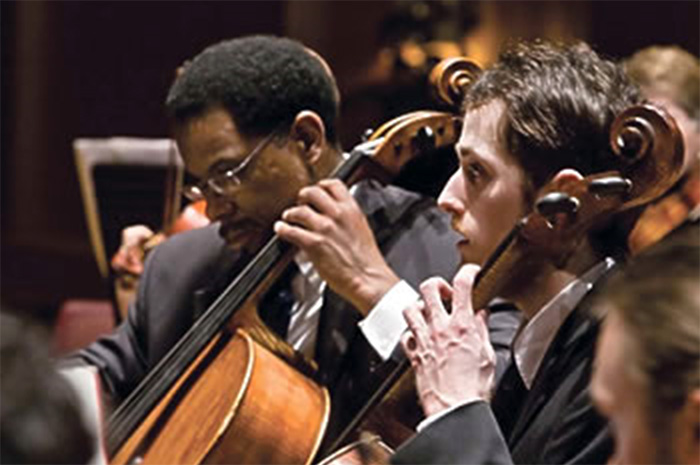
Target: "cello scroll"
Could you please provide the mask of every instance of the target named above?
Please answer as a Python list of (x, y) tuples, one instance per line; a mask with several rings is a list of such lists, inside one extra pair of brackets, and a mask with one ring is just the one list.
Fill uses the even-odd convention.
[(480, 67), (475, 63), (462, 57), (456, 57), (443, 60), (434, 67), (430, 74), (429, 79), (430, 84), (438, 99), (450, 106), (453, 110), (458, 112), (464, 95), (464, 90), (473, 83), (482, 71)]
[(683, 164), (683, 147), (681, 134), (674, 121), (666, 112), (651, 105), (632, 106), (621, 113), (610, 127), (610, 145), (614, 154), (621, 158), (620, 169), (590, 175), (580, 179), (566, 178), (553, 181), (543, 187), (538, 195), (534, 211), (524, 218), (479, 273), (473, 293), (475, 308), (483, 308), (492, 299), (503, 292), (518, 276), (514, 264), (536, 259), (560, 263), (589, 231), (602, 227), (614, 215), (651, 201), (661, 195), (679, 179)]

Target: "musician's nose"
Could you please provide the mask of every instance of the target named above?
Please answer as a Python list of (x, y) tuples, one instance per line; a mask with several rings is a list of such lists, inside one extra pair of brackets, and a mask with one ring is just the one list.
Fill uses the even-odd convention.
[(207, 197), (206, 211), (206, 215), (212, 222), (226, 219), (235, 215), (238, 209), (233, 199), (225, 196), (217, 195)]
[(455, 217), (459, 217), (463, 214), (465, 210), (463, 177), (461, 173), (461, 169), (459, 169), (450, 177), (440, 194), (437, 201), (439, 207), (444, 211)]

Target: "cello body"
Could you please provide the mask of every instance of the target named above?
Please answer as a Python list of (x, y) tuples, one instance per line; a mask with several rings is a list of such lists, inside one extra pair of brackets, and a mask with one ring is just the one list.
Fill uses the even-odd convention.
[[(216, 336), (123, 446), (111, 462), (115, 464), (137, 463), (170, 463), (187, 464), (210, 463), (271, 464), (310, 463), (316, 453), (324, 433), (330, 407), (328, 392), (320, 387), (256, 342), (242, 329), (233, 334), (223, 332)], [(187, 422), (172, 420), (186, 418)]]

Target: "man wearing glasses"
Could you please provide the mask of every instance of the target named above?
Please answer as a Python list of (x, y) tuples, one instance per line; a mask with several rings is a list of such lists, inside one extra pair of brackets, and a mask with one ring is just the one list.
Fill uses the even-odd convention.
[[(451, 230), (448, 218), (436, 208), (431, 200), (395, 188), (364, 181), (353, 194), (338, 180), (324, 180), (343, 160), (335, 129), (340, 96), (330, 70), (320, 57), (294, 40), (257, 36), (226, 41), (209, 47), (184, 67), (169, 91), (166, 105), (174, 124), (174, 135), (189, 174), (199, 180), (184, 189), (190, 200), (206, 199), (210, 226), (173, 236), (149, 253), (136, 299), (130, 307), (128, 317), (115, 332), (79, 352), (78, 357), (98, 367), (107, 390), (117, 402), (125, 398), (232, 280), (252, 254), (270, 237), (275, 222), (296, 200), (308, 207), (299, 217), (299, 210), (289, 210), (284, 220), (303, 225), (316, 220), (324, 222), (324, 234), (316, 239), (314, 252), (295, 256), (288, 295), (291, 306), (279, 311), (278, 296), (284, 294), (283, 278), (265, 297), (260, 308), (261, 317), (296, 349), (319, 362), (320, 379), (331, 387), (343, 369), (343, 356), (353, 347), (379, 347), (379, 353), (369, 351), (377, 363), (390, 356), (396, 341), (367, 341), (356, 324), (372, 311), (391, 288), (418, 284), (432, 274), (450, 277), (457, 267), (456, 236)], [(361, 323), (365, 332), (382, 335), (383, 313), (377, 312), (373, 321)], [(403, 321), (399, 311), (392, 317)]]

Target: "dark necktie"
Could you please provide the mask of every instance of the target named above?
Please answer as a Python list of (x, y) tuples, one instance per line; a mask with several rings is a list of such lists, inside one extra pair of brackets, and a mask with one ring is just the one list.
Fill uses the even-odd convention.
[(295, 302), (295, 298), (292, 288), (292, 280), (297, 274), (298, 268), (293, 261), (282, 274), (278, 280), (274, 283), (261, 301), (259, 312), (263, 321), (282, 338), (286, 338), (288, 328), (290, 320), (292, 308)]
[(508, 442), (522, 410), (528, 391), (517, 368), (513, 354), (511, 352), (511, 362), (498, 385), (491, 402), (492, 409), (505, 439)]

